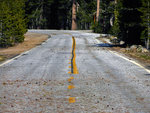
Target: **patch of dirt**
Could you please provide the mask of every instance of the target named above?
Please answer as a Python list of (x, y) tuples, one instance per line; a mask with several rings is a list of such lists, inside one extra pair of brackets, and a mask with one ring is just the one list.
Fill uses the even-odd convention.
[(21, 54), (21, 53), (31, 49), (32, 48), (33, 48), (38, 45), (39, 45), (48, 39), (48, 35), (35, 33), (31, 33), (27, 32), (25, 35), (25, 39), (23, 43), (16, 44), (15, 46), (6, 48), (0, 48), (0, 59), (1, 59), (0, 61), (4, 60), (5, 57), (5, 60), (13, 57), (19, 54)]

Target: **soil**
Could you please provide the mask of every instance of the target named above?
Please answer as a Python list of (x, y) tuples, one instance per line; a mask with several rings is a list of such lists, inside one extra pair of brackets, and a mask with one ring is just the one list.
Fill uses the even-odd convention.
[(15, 46), (6, 48), (0, 48), (0, 61), (3, 61), (9, 59), (18, 55), (22, 53), (23, 52), (30, 50), (32, 48), (37, 47), (35, 46), (39, 45), (48, 39), (49, 36), (44, 34), (32, 33), (27, 32), (25, 35), (25, 39), (23, 43), (16, 44)]

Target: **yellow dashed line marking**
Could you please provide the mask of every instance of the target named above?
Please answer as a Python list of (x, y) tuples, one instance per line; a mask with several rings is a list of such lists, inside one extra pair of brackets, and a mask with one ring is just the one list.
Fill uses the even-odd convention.
[(76, 87), (74, 85), (70, 85), (69, 84), (68, 89), (72, 89)]
[(75, 103), (76, 102), (75, 97), (69, 97), (69, 103)]
[(73, 80), (75, 78), (72, 76), (69, 78)]
[(71, 72), (68, 72), (68, 74), (71, 74)]
[(75, 77), (70, 77), (68, 80), (68, 82), (71, 82), (74, 78)]

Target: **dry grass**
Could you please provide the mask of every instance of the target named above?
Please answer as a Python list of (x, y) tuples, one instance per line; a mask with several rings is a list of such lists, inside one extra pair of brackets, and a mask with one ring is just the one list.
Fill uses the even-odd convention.
[(6, 48), (0, 48), (0, 61), (3, 61), (4, 59), (8, 59), (17, 55), (21, 53), (31, 49), (32, 48), (33, 48), (38, 45), (42, 43), (43, 42), (48, 39), (48, 35), (33, 33), (29, 33), (29, 32), (25, 34), (25, 39), (23, 43), (20, 43), (12, 47)]
[(125, 48), (117, 47), (114, 47), (110, 48), (110, 49), (124, 54), (137, 60), (142, 63), (142, 64), (147, 66), (148, 65), (150, 64), (150, 51), (149, 53), (145, 53), (132, 51), (126, 51)]

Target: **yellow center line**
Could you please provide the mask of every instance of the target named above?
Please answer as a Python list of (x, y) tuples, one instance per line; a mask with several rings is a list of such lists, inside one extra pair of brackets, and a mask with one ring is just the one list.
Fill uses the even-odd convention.
[[(71, 68), (71, 71), (67, 73), (72, 74), (78, 74), (79, 73), (77, 68), (76, 61), (76, 52), (75, 54), (76, 46), (76, 42), (74, 37), (72, 37), (72, 42), (73, 40), (72, 45), (72, 50), (71, 57), (70, 61), (72, 61), (68, 63), (72, 65), (68, 67)], [(71, 81), (75, 78), (73, 76), (69, 76), (71, 77), (68, 79), (68, 82), (71, 84), (69, 85), (68, 86), (69, 91), (70, 90), (76, 87), (74, 85)], [(68, 103), (75, 103), (76, 102), (76, 98), (74, 97), (69, 97), (68, 101), (70, 102)]]
[(72, 54), (71, 63), (69, 61), (69, 64), (71, 64), (71, 68), (72, 71), (68, 73), (71, 74), (78, 74), (78, 71), (76, 63), (76, 52), (75, 54), (76, 46), (76, 42), (74, 37), (72, 37), (72, 42), (73, 40), (72, 45)]

